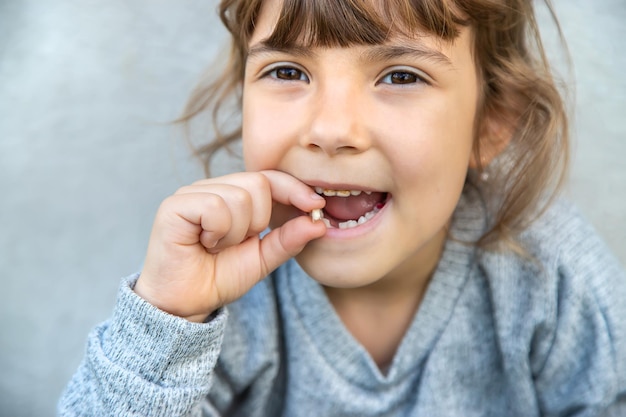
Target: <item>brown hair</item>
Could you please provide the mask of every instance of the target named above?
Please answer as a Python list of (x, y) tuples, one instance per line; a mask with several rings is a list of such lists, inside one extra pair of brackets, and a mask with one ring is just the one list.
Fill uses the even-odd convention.
[[(474, 58), (482, 86), (475, 124), (474, 159), (477, 163), (476, 172), (482, 173), (481, 143), (486, 140), (496, 147), (502, 138), (490, 137), (484, 122), (488, 118), (507, 132), (506, 162), (499, 164), (501, 169), (490, 174), (489, 185), (497, 190), (497, 208), (493, 211), (490, 229), (478, 242), (482, 245), (505, 241), (514, 244), (515, 238), (549, 203), (565, 178), (568, 159), (568, 128), (565, 107), (551, 72), (542, 44), (531, 0), (389, 0), (385, 2), (354, 0), (283, 0), (281, 15), (278, 23), (267, 43), (277, 47), (285, 47), (297, 44), (312, 46), (347, 46), (357, 44), (381, 44), (393, 33), (409, 34), (419, 31), (437, 35), (444, 41), (453, 41), (458, 35), (460, 26), (472, 27)], [(220, 126), (222, 113), (226, 110), (229, 99), (233, 99), (236, 111), (241, 107), (241, 88), (249, 39), (252, 35), (263, 0), (221, 0), (218, 14), (232, 37), (230, 57), (223, 72), (209, 83), (199, 86), (192, 95), (180, 121), (188, 121), (199, 113), (212, 109), (215, 140), (195, 150), (203, 160), (208, 175), (211, 158), (218, 151), (241, 136), (241, 124), (227, 132)], [(546, 0), (546, 4), (560, 34), (550, 1)]]

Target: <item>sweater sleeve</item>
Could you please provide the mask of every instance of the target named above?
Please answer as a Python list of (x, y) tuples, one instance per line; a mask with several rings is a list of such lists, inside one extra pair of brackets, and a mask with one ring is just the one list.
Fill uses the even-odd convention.
[(88, 338), (85, 358), (66, 388), (59, 402), (57, 411), (59, 416), (189, 416), (212, 415), (212, 406), (206, 403), (206, 397), (211, 387), (212, 373), (220, 351), (227, 315), (226, 310), (222, 309), (207, 323), (195, 323), (167, 314), (148, 303), (133, 292), (132, 288), (138, 276), (134, 275), (121, 283), (113, 318), (93, 329)]

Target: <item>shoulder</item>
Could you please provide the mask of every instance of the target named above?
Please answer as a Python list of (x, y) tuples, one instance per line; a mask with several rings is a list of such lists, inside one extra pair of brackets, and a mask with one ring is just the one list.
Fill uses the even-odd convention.
[(626, 366), (626, 305), (623, 301), (626, 297), (626, 274), (623, 268), (591, 224), (584, 217), (576, 206), (563, 199), (555, 201), (520, 237), (519, 241), (529, 256), (523, 256), (510, 252), (485, 251), (481, 255), (478, 266), (494, 304), (494, 314), (504, 318), (503, 328), (525, 329), (525, 333), (507, 334), (510, 338), (524, 338), (535, 361), (533, 367), (536, 373), (548, 363), (548, 356), (557, 351), (555, 343), (581, 352), (590, 349), (612, 351), (620, 367)]
[(542, 321), (536, 323), (535, 339), (533, 344), (534, 368), (538, 390), (545, 394), (543, 400), (548, 409), (560, 402), (566, 402), (565, 392), (570, 394), (568, 399), (577, 398), (593, 404), (606, 406), (626, 392), (626, 303), (626, 272), (594, 228), (574, 205), (564, 200), (557, 200), (521, 237), (522, 243), (536, 260), (535, 269), (540, 280), (535, 280), (542, 292), (543, 312)]
[(622, 266), (593, 227), (574, 204), (564, 199), (557, 199), (519, 236), (518, 242), (526, 253), (526, 257), (510, 250), (489, 250), (481, 251), (478, 263), (492, 289), (501, 289), (512, 293), (527, 292), (529, 297), (541, 298), (548, 303), (553, 302), (566, 287), (571, 290), (568, 294), (588, 297), (599, 295), (611, 289), (622, 289), (626, 284), (626, 275)]
[(519, 236), (519, 242), (529, 256), (523, 256), (510, 251), (496, 252), (484, 251), (479, 262), (482, 269), (490, 279), (492, 286), (496, 287), (505, 286), (509, 291), (534, 293), (535, 298), (539, 297), (552, 308), (565, 295), (570, 299), (595, 299), (601, 304), (613, 302), (614, 298), (612, 294), (626, 294), (626, 274), (624, 269), (592, 225), (588, 222), (577, 207), (566, 199), (558, 199), (535, 221)]
[(625, 281), (624, 270), (618, 261), (594, 228), (575, 205), (564, 199), (558, 199), (520, 236), (520, 242), (545, 273), (556, 277), (567, 278), (577, 281), (578, 285), (586, 287), (605, 286), (614, 281), (618, 280)]
[(567, 200), (561, 199), (554, 202), (546, 211), (521, 237), (521, 242), (534, 260), (534, 269), (542, 281), (541, 289), (547, 297), (546, 302), (552, 304), (552, 308), (558, 309), (557, 313), (564, 312), (565, 304), (578, 308), (586, 314), (598, 314), (613, 328), (618, 325), (623, 327), (626, 322), (626, 311), (622, 300), (626, 298), (626, 271), (591, 224), (582, 214), (576, 206)]
[(528, 256), (519, 255), (509, 250), (481, 252), (481, 263), (487, 272), (504, 268), (515, 275), (541, 276), (543, 281), (534, 283), (538, 285), (546, 284), (550, 281), (566, 278), (575, 279), (584, 287), (594, 284), (601, 285), (605, 281), (625, 280), (624, 269), (592, 225), (586, 219), (575, 205), (564, 199), (557, 199), (518, 237), (518, 242)]

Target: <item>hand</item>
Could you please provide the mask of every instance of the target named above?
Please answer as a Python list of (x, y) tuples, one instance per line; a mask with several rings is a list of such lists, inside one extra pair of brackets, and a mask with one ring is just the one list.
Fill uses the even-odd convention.
[(268, 227), (274, 202), (292, 206), (304, 212), (322, 208), (325, 203), (310, 187), (288, 174), (276, 171), (238, 173), (217, 178), (203, 180), (181, 189), (163, 201), (155, 218), (143, 270), (134, 289), (138, 295), (164, 311), (195, 321), (202, 321), (215, 310), (239, 298), (277, 267), (300, 252), (308, 242), (324, 235), (326, 230), (323, 222), (313, 222), (309, 216), (300, 216), (287, 221), (261, 239), (258, 234)]

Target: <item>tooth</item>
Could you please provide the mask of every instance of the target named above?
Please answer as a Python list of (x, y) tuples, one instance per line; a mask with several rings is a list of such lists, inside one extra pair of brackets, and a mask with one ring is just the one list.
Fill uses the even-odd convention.
[(348, 197), (352, 194), (351, 193), (349, 190), (337, 190), (336, 193), (337, 196), (342, 197)]
[(364, 216), (366, 219), (367, 220), (369, 220), (375, 216), (375, 213), (372, 209), (372, 211), (365, 213)]
[(361, 191), (359, 190), (351, 190), (350, 192), (352, 196), (357, 196), (361, 194)]
[(358, 222), (357, 222), (359, 225), (364, 223), (368, 220), (365, 216), (361, 216), (358, 220)]
[(326, 196), (334, 196), (336, 195), (336, 191), (335, 190), (325, 189), (324, 188), (323, 193)]
[(321, 187), (317, 186), (314, 188), (316, 193), (319, 194), (323, 194), (324, 189)]
[(368, 195), (371, 195), (372, 192), (370, 191), (366, 191), (364, 192)]
[(333, 228), (331, 224), (329, 219), (322, 217), (321, 219), (327, 228)]
[(323, 213), (321, 209), (315, 209), (310, 212), (312, 221), (317, 221), (323, 218)]
[(357, 221), (353, 220), (349, 220), (345, 222), (342, 222), (338, 224), (340, 229), (344, 229), (356, 227), (358, 225)]

